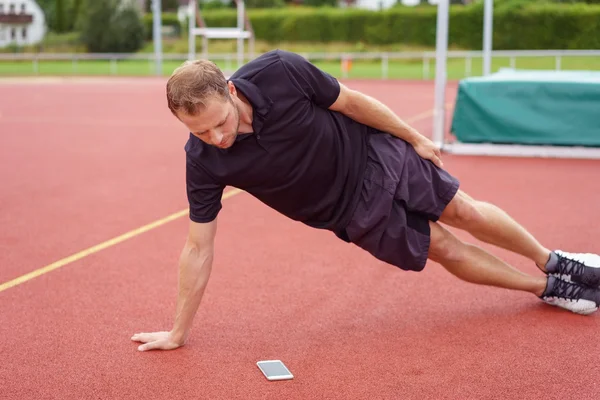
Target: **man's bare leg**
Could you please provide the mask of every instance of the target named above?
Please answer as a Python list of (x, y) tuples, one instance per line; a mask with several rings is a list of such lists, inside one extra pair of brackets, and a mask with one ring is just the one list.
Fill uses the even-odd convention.
[(575, 282), (568, 282), (551, 275), (540, 277), (535, 277), (524, 273), (514, 268), (498, 258), (478, 247), (459, 240), (456, 236), (436, 222), (430, 222), (431, 232), (431, 240), (428, 258), (437, 262), (452, 274), (465, 281), (477, 284), (497, 287), (528, 292), (534, 294), (547, 303), (577, 313), (585, 315), (596, 312), (600, 305), (600, 289), (594, 289)]
[(474, 245), (463, 242), (448, 230), (444, 228), (438, 223), (430, 222), (431, 232), (431, 241), (429, 253), (429, 258), (440, 264), (452, 274), (465, 281), (473, 283), (529, 292), (534, 294), (538, 297), (542, 295), (546, 287), (547, 277), (534, 277), (519, 271), (493, 255)]
[(534, 261), (539, 268), (544, 271), (551, 251), (543, 246), (523, 227), (519, 224), (504, 211), (492, 204), (475, 200), (460, 190), (441, 215), (440, 221), (454, 227), (465, 230), (481, 241), (518, 253)]

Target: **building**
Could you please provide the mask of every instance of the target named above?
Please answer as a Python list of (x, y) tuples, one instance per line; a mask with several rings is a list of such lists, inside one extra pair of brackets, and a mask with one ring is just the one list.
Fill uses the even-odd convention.
[(0, 0), (0, 48), (6, 47), (11, 45), (24, 46), (36, 44), (43, 40), (47, 30), (44, 13), (37, 3), (33, 0)]

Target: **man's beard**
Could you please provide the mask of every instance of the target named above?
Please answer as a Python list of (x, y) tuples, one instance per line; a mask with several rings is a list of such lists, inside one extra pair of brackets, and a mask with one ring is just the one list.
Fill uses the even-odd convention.
[[(234, 134), (237, 137), (239, 130), (240, 124), (241, 124), (239, 112), (238, 108), (233, 104), (236, 118), (237, 122)], [(233, 103), (233, 101), (231, 102)]]
[[(228, 148), (232, 147), (236, 142), (237, 137), (239, 132), (239, 128), (241, 123), (240, 118), (239, 111), (232, 99), (229, 100), (233, 107), (235, 115), (236, 122), (234, 131), (230, 134), (227, 137), (227, 142), (231, 140), (231, 144), (226, 148)], [(221, 146), (216, 146), (219, 147)]]
[(240, 131), (240, 123), (241, 125), (240, 117), (240, 113), (237, 108), (238, 107), (234, 107), (235, 111), (235, 119), (236, 119), (238, 123), (235, 126), (235, 136), (237, 136), (239, 131)]
[(236, 121), (237, 121), (234, 132), (232, 134), (233, 141), (232, 145), (236, 143), (235, 142), (239, 132), (239, 128), (241, 123), (240, 118), (239, 111), (232, 99), (230, 99), (230, 103), (231, 102), (234, 109)]

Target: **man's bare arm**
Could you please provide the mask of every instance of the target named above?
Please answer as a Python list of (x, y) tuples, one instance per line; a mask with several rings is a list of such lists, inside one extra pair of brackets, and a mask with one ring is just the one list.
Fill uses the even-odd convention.
[(443, 166), (441, 159), (441, 153), (431, 140), (421, 134), (415, 129), (405, 122), (388, 107), (376, 99), (358, 91), (352, 90), (340, 83), (340, 93), (337, 99), (328, 109), (340, 112), (352, 119), (363, 124), (374, 128), (380, 131), (389, 133), (404, 140), (412, 145), (420, 156), (431, 161), (439, 167)]
[(140, 333), (133, 335), (132, 340), (144, 343), (137, 348), (142, 351), (155, 349), (170, 350), (183, 346), (187, 339), (195, 316), (200, 304), (211, 273), (214, 250), (214, 242), (217, 224), (215, 220), (204, 224), (190, 222), (188, 237), (180, 256), (179, 263), (179, 287), (174, 324), (171, 331), (167, 331), (148, 333)]

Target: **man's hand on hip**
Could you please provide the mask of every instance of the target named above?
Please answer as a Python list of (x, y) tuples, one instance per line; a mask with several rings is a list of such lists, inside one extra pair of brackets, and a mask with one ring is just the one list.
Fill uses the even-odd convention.
[(443, 164), (441, 160), (441, 152), (439, 148), (428, 138), (422, 137), (417, 142), (413, 144), (415, 151), (423, 158), (429, 160), (435, 164), (438, 168), (443, 168)]
[(177, 348), (183, 346), (183, 342), (176, 341), (172, 333), (173, 332), (169, 332), (164, 331), (160, 332), (146, 333), (137, 333), (132, 336), (131, 340), (144, 343), (138, 347), (138, 351), (157, 350), (172, 350)]

